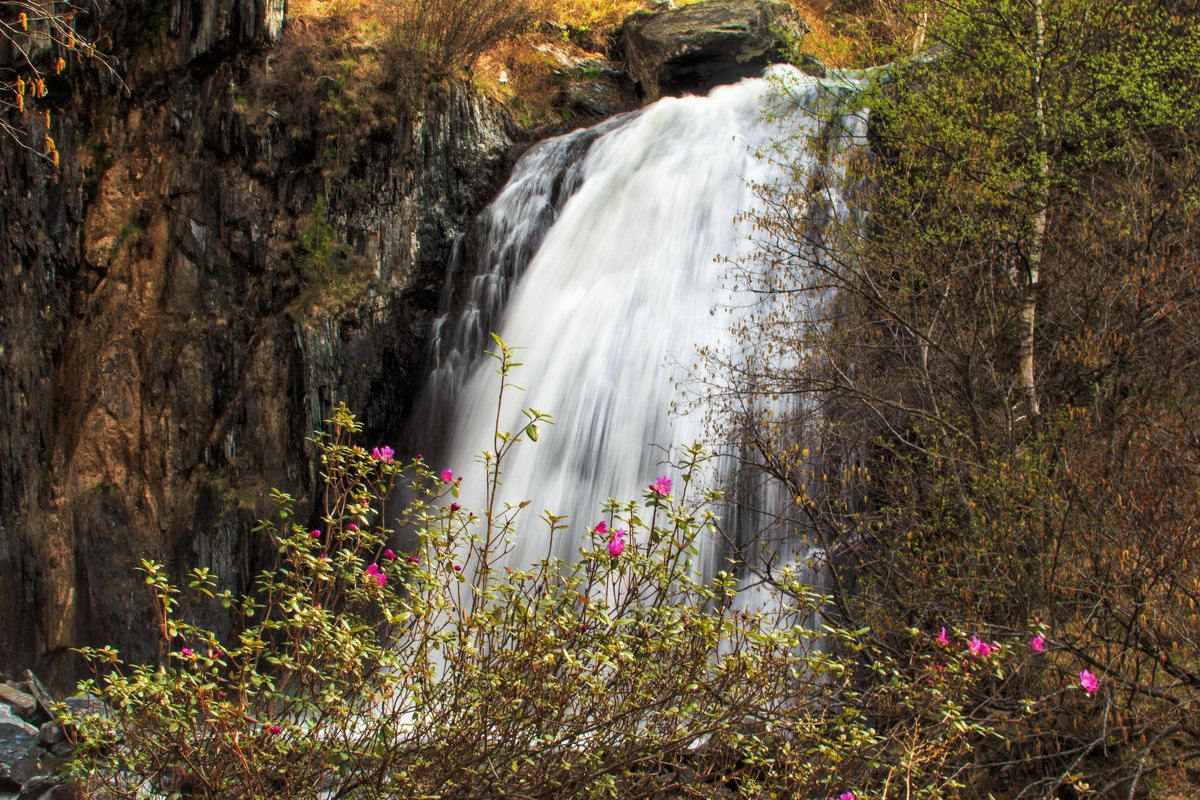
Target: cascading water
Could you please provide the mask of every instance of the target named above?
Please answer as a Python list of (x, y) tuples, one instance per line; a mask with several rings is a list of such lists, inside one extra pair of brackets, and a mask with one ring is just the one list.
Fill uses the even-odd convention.
[[(812, 137), (838, 137), (840, 150), (864, 139), (865, 124), (846, 117), (842, 102), (849, 83), (816, 81), (788, 68), (775, 68), (771, 79), (755, 79), (714, 89), (708, 97), (669, 98), (595, 128), (540, 143), (517, 164), (511, 181), (455, 252), (442, 316), (435, 325), (431, 377), (414, 425), (423, 450), (464, 475), (463, 502), (470, 509), (483, 505), (483, 470), (470, 468), (479, 452), (491, 447), (498, 382), (492, 360), (481, 360), (490, 329), (521, 350), (516, 382), (528, 390), (519, 400), (509, 399), (499, 423), (503, 431), (523, 428), (522, 406), (553, 414), (556, 425), (543, 428), (539, 443), (516, 447), (504, 465), (502, 500), (569, 517), (571, 535), (556, 538), (554, 555), (572, 559), (607, 498), (633, 499), (667, 467), (670, 454), (706, 435), (701, 414), (676, 414), (677, 382), (699, 367), (702, 348), (736, 350), (725, 311), (748, 304), (727, 285), (727, 260), (749, 261), (755, 245), (743, 217), (757, 202), (754, 187), (788, 178), (775, 162), (755, 154), (799, 129)], [(547, 528), (529, 515), (507, 561), (520, 568), (547, 554)], [(769, 510), (788, 506), (779, 489), (758, 487), (749, 505)], [(721, 547), (709, 542), (699, 566), (709, 572), (720, 559)], [(761, 524), (757, 514), (739, 514), (743, 528)]]

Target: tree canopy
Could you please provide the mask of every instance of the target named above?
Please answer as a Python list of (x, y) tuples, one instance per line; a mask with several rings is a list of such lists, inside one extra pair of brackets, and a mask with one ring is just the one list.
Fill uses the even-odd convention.
[[(892, 636), (909, 626), (930, 630), (963, 618), (1002, 632), (1037, 618), (1048, 624), (1055, 657), (1020, 691), (1036, 698), (1034, 721), (1014, 733), (1005, 751), (980, 759), (982, 795), (1000, 785), (1034, 797), (1085, 784), (1104, 795), (1133, 796), (1200, 759), (1200, 631), (1194, 609), (1200, 597), (1196, 415), (1199, 410), (1197, 212), (1200, 207), (1200, 94), (1196, 93), (1200, 35), (1195, 15), (1184, 4), (1151, 0), (969, 0), (909, 6), (914, 18), (927, 11), (926, 52), (881, 73), (859, 97), (870, 114), (870, 149), (861, 151), (843, 186), (815, 174), (791, 187), (764, 187), (758, 234), (767, 244), (763, 263), (746, 264), (742, 278), (766, 300), (738, 332), (756, 359), (728, 365), (721, 387), (764, 469), (788, 488), (827, 547), (828, 568), (848, 599), (838, 612)], [(1084, 668), (1099, 676), (1104, 703), (1052, 689)], [(759, 413), (767, 397), (793, 397), (791, 414)], [(858, 187), (857, 213), (831, 214), (841, 194)], [(1017, 695), (1000, 689), (971, 699), (1000, 709)], [(802, 354), (778, 364), (760, 356), (770, 353)]]

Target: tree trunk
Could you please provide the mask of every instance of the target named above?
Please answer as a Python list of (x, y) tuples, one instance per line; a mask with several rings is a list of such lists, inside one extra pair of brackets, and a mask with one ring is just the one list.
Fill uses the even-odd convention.
[(1031, 426), (1037, 431), (1040, 427), (1040, 410), (1035, 381), (1034, 358), (1034, 336), (1037, 312), (1037, 299), (1047, 228), (1049, 161), (1042, 80), (1045, 46), (1045, 26), (1042, 0), (1034, 0), (1035, 41), (1033, 59), (1032, 89), (1035, 108), (1036, 126), (1037, 171), (1034, 194), (1033, 237), (1029, 251), (1020, 307), (1019, 362), (1017, 381)]

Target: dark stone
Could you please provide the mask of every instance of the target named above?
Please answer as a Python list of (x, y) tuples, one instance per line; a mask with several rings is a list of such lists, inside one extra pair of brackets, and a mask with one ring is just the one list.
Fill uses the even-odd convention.
[(689, 93), (705, 93), (712, 87), (759, 75), (768, 64), (787, 60), (787, 53), (798, 49), (808, 29), (793, 7), (777, 0), (708, 0), (681, 8), (652, 13), (638, 13), (626, 19), (623, 25), (626, 71), (638, 85), (645, 99), (652, 101), (661, 96)]
[(609, 116), (622, 112), (626, 107), (625, 100), (617, 86), (611, 80), (596, 79), (583, 81), (569, 81), (564, 84), (564, 90), (568, 95), (570, 106), (575, 112), (588, 116)]
[(113, 716), (111, 709), (99, 699), (88, 696), (76, 696), (65, 698), (62, 702), (70, 716), (80, 717), (92, 714), (105, 718)]
[(585, 117), (605, 117), (636, 108), (637, 101), (617, 66), (611, 61), (599, 54), (585, 52), (555, 44), (542, 44), (535, 47), (552, 62), (555, 74), (562, 83), (563, 104), (572, 114)]
[(55, 722), (45, 722), (39, 730), (37, 740), (45, 749), (50, 749), (66, 740), (66, 736), (61, 726)]
[(9, 712), (6, 707), (0, 707), (0, 787), (19, 787), (36, 773), (38, 766), (37, 730)]
[(37, 676), (30, 670), (26, 670), (25, 674), (29, 692), (37, 702), (41, 715), (44, 715), (45, 719), (52, 719), (54, 716), (54, 711), (55, 699), (46, 688)]
[(71, 757), (75, 751), (75, 745), (68, 740), (65, 740), (56, 744), (50, 748), (50, 754), (56, 758), (63, 759)]
[(826, 78), (828, 71), (826, 65), (811, 53), (803, 53), (797, 66), (800, 71), (809, 76), (819, 78)]
[[(47, 797), (48, 793), (54, 792), (65, 784), (58, 777), (42, 775), (32, 778), (25, 783), (19, 795), (17, 800), (42, 800)], [(53, 798), (56, 794), (49, 794)]]

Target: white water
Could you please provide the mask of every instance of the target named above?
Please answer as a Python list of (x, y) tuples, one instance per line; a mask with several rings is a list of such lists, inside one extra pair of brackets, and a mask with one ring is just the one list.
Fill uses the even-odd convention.
[[(729, 339), (730, 309), (747, 304), (729, 289), (726, 259), (746, 261), (753, 245), (740, 218), (756, 204), (752, 186), (784, 179), (779, 170), (754, 152), (799, 129), (816, 135), (826, 128), (831, 109), (829, 88), (788, 68), (775, 70), (780, 81), (753, 80), (714, 89), (708, 97), (669, 98), (596, 129), (544, 142), (523, 157), (507, 187), (480, 220), (472, 237), (481, 262), (472, 267), (457, 260), (451, 271), (474, 270), (474, 278), (448, 275), (448, 285), (460, 284), (465, 298), (446, 297), (447, 311), (435, 326), (435, 362), (419, 423), (438, 437), (439, 418), (452, 408), (437, 466), (451, 468), (464, 477), (461, 502), (468, 508), (481, 508), (485, 475), (475, 456), (491, 446), (498, 384), (494, 360), (480, 358), (490, 328), (521, 351), (515, 381), (528, 391), (507, 396), (500, 429), (517, 432), (524, 427), (523, 406), (553, 415), (556, 425), (542, 427), (539, 442), (519, 445), (505, 463), (502, 502), (531, 501), (508, 563), (520, 568), (547, 554), (546, 526), (535, 518), (545, 510), (570, 517), (568, 535), (556, 537), (555, 555), (571, 559), (601, 515), (604, 499), (635, 500), (658, 474), (679, 478), (667, 462), (684, 446), (702, 439), (706, 430), (700, 413), (672, 414), (679, 396), (676, 383), (699, 364), (699, 348), (737, 349)], [(711, 542), (698, 565), (710, 573), (722, 554)], [(758, 492), (756, 504), (788, 504), (769, 489)], [(862, 138), (860, 124), (841, 136)], [(428, 438), (425, 451), (440, 449)]]

